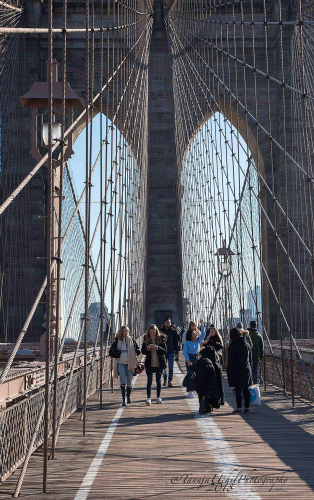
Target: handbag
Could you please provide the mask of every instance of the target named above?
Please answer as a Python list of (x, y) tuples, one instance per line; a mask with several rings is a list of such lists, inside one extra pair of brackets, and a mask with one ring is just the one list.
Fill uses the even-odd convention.
[(144, 363), (138, 363), (136, 367), (135, 372), (138, 374), (142, 373), (145, 367)]
[(114, 349), (110, 349), (109, 354), (109, 356), (116, 359), (116, 358), (120, 358), (122, 350), (121, 352), (121, 350), (117, 348), (112, 348)]
[(188, 389), (188, 391), (194, 391), (196, 390), (195, 381), (195, 373), (193, 372), (188, 372), (184, 378), (182, 385)]
[(250, 405), (261, 405), (260, 389), (258, 384), (256, 384), (249, 387), (250, 395)]

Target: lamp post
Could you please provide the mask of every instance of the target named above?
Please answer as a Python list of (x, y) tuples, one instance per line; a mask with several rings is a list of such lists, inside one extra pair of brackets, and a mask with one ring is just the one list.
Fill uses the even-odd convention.
[[(48, 109), (49, 107), (49, 81), (44, 82), (34, 82), (30, 90), (19, 98), (22, 107), (31, 107), (31, 148), (30, 153), (34, 159), (40, 161), (42, 158), (39, 148), (38, 139), (40, 140), (40, 146), (49, 149), (49, 138)], [(62, 146), (64, 148), (63, 155), (64, 162), (68, 160), (73, 154), (72, 143), (73, 145), (73, 130), (68, 134), (66, 143), (62, 145), (61, 136), (61, 127), (62, 113), (61, 115), (63, 91), (62, 93), (62, 82), (58, 82), (58, 63), (54, 58), (52, 61), (52, 82), (53, 114), (52, 133), (51, 142), (53, 146), (56, 141), (59, 141), (59, 147), (56, 151), (60, 157), (52, 161), (54, 169), (61, 165), (60, 151)], [(65, 108), (67, 111), (65, 130), (71, 126), (73, 122), (73, 108), (84, 109), (84, 101), (74, 93), (70, 87), (69, 83), (65, 83)], [(46, 62), (47, 68), (47, 81), (48, 79), (48, 62)]]
[(223, 342), (224, 340), (223, 363), (226, 367), (226, 357), (225, 348), (226, 340), (228, 332), (228, 315), (227, 292), (227, 279), (231, 274), (231, 256), (236, 254), (228, 247), (226, 247), (226, 243), (223, 239), (223, 246), (217, 250), (216, 254), (218, 262), (218, 273), (222, 276), (224, 280), (225, 296), (225, 320), (224, 335)]
[[(47, 60), (47, 81), (43, 82), (34, 82), (30, 90), (19, 98), (22, 107), (31, 107), (31, 146), (30, 153), (36, 161), (40, 161), (43, 157), (40, 151), (39, 147), (47, 149), (55, 145), (56, 141), (59, 141), (59, 145), (55, 151), (55, 156), (52, 160), (53, 175), (52, 176), (52, 192), (55, 193), (55, 185), (56, 169), (61, 166), (61, 161), (65, 162), (72, 156), (73, 130), (68, 134), (66, 142), (62, 143), (62, 115), (63, 87), (62, 82), (58, 82), (58, 63), (54, 58), (52, 61), (52, 89), (53, 111), (52, 135), (50, 141), (49, 134), (49, 87), (48, 76), (49, 66)], [(73, 109), (78, 108), (84, 108), (84, 101), (74, 93), (68, 83), (65, 83), (64, 105), (67, 112), (65, 116), (64, 130), (70, 127), (73, 122)], [(51, 296), (50, 312), (46, 311), (44, 327), (49, 328), (51, 338), (55, 337), (56, 325), (60, 318), (56, 318), (56, 301), (57, 293), (55, 283), (55, 273), (53, 272), (50, 280)], [(56, 258), (55, 253), (55, 242), (57, 229), (54, 215), (57, 207), (55, 205), (55, 196), (53, 196), (51, 208), (52, 208), (52, 226), (47, 237), (50, 240), (52, 260)], [(50, 272), (51, 263), (47, 261), (47, 273)], [(63, 201), (57, 196), (59, 204)], [(48, 167), (48, 159), (44, 165)], [(63, 148), (63, 155), (61, 155), (61, 148)], [(51, 214), (47, 213), (47, 219)]]
[[(46, 492), (47, 486), (48, 443), (50, 363), (51, 353), (55, 353), (54, 366), (53, 431), (52, 458), (54, 455), (56, 420), (57, 365), (58, 347), (57, 331), (60, 336), (60, 304), (60, 266), (62, 195), (60, 190), (60, 196), (54, 196), (57, 189), (55, 185), (56, 181), (57, 167), (59, 176), (61, 191), (62, 187), (63, 164), (73, 155), (73, 131), (69, 132), (65, 141), (65, 132), (73, 123), (73, 108), (84, 108), (84, 102), (72, 90), (69, 84), (65, 82), (65, 74), (62, 82), (58, 82), (58, 61), (49, 57), (47, 64), (47, 82), (34, 82), (30, 90), (19, 98), (22, 107), (31, 107), (31, 146), (30, 153), (35, 160), (39, 162), (46, 156), (41, 154), (40, 147), (49, 150), (48, 158), (44, 165), (48, 168), (47, 185), (47, 208), (46, 212), (47, 228), (47, 303), (44, 326), (47, 332), (41, 337), (41, 347), (46, 347), (40, 350), (45, 353), (46, 363), (45, 401), (44, 456), (43, 491)], [(58, 264), (57, 278), (55, 270), (51, 270), (54, 259)], [(59, 223), (57, 223), (55, 214), (58, 207)], [(56, 253), (55, 239), (58, 239), (58, 249)], [(58, 206), (56, 207), (55, 198), (57, 198)]]

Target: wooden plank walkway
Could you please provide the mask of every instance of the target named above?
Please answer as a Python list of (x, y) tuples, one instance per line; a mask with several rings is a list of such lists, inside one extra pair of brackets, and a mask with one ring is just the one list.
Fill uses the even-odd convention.
[[(88, 420), (86, 437), (82, 437), (82, 425), (79, 412), (72, 415), (63, 425), (58, 442), (56, 460), (49, 462), (48, 494), (41, 493), (42, 483), (42, 452), (38, 451), (31, 459), (20, 497), (24, 499), (83, 500), (116, 499), (127, 500), (187, 498), (244, 499), (283, 499), (314, 500), (314, 404), (298, 400), (294, 409), (278, 390), (271, 388), (262, 393), (263, 403), (261, 407), (252, 407), (250, 414), (232, 415), (235, 397), (225, 382), (227, 404), (209, 415), (199, 417), (197, 400), (187, 400), (181, 384), (182, 374), (177, 366), (173, 388), (162, 389), (163, 405), (157, 405), (154, 399), (151, 407), (146, 407), (146, 377), (145, 372), (138, 377), (132, 394), (134, 403), (119, 411), (121, 415), (105, 455), (89, 470), (102, 442), (107, 445), (104, 439), (120, 406), (120, 396), (117, 383), (113, 395), (109, 389), (104, 392), (105, 408), (100, 412), (96, 393), (88, 402)], [(20, 471), (16, 471), (0, 488), (0, 499), (10, 499)], [(88, 469), (90, 481), (87, 488), (80, 488)]]

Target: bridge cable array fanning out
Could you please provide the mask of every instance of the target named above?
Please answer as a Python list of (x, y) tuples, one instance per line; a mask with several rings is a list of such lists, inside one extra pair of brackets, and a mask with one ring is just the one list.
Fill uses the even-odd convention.
[[(183, 266), (183, 294), (190, 313), (196, 317), (208, 310), (212, 323), (234, 326), (240, 319), (247, 327), (246, 304), (249, 295), (254, 305), (248, 316), (256, 316), (267, 340), (271, 327), (277, 329), (279, 339), (290, 338), (291, 348), (295, 346), (295, 338), (310, 338), (313, 326), (313, 247), (312, 192), (311, 137), (308, 127), (311, 120), (313, 95), (304, 54), (311, 32), (311, 11), (293, 10), (279, 0), (277, 21), (269, 20), (267, 13), (271, 11), (269, 2), (204, 2), (197, 5), (193, 2), (176, 1), (168, 10), (166, 21), (173, 62), (177, 149), (182, 201), (181, 223)], [(214, 254), (224, 238), (233, 251), (231, 271), (223, 280), (218, 274)], [(298, 59), (287, 79), (285, 68), (289, 57)], [(275, 322), (263, 310), (271, 300), (274, 305)], [(275, 67), (273, 56), (274, 50), (281, 66)], [(311, 389), (312, 382), (303, 364)], [(278, 99), (280, 105), (273, 106), (274, 99)], [(269, 260), (270, 246), (275, 247)], [(227, 297), (226, 312), (223, 297)]]
[[(110, 378), (107, 348), (121, 325), (128, 324), (132, 334), (140, 338), (145, 328), (148, 193), (149, 93), (148, 67), (151, 38), (154, 29), (153, 6), (149, 0), (88, 1), (80, 15), (64, 0), (61, 13), (51, 0), (43, 3), (41, 17), (24, 9), (21, 1), (0, 2), (1, 153), (0, 190), (0, 340), (15, 344), (0, 375), (0, 387), (7, 382), (22, 342), (37, 342), (45, 331), (45, 389), (0, 413), (1, 428), (10, 428), (16, 440), (14, 449), (4, 433), (1, 439), (1, 481), (23, 463), (14, 496), (19, 494), (32, 452), (44, 443), (43, 491), (47, 490), (48, 458), (54, 458), (60, 429), (64, 420), (81, 404), (84, 435), (87, 429), (86, 400), (98, 388), (101, 408), (103, 404), (102, 384)], [(295, 340), (313, 337), (313, 152), (312, 135), (314, 95), (312, 72), (313, 10), (306, 3), (260, 0), (178, 0), (168, 2), (163, 13), (172, 65), (175, 130), (175, 145), (177, 193), (184, 314), (182, 322), (204, 317), (225, 332), (241, 320), (246, 328), (251, 319), (256, 319), (273, 356), (272, 365), (263, 367), (264, 380), (274, 379), (294, 396), (294, 350), (304, 373), (308, 395), (312, 398), (313, 384)], [(38, 103), (35, 132), (29, 133), (31, 113), (18, 102), (36, 80), (45, 81), (44, 60), (48, 59), (46, 107)], [(76, 95), (85, 99), (83, 111), (75, 110), (72, 123), (67, 102), (67, 85), (69, 81)], [(29, 152), (31, 140), (39, 144), (44, 125), (48, 131), (48, 146), (38, 145), (42, 160), (34, 160)], [(76, 342), (63, 379), (58, 374), (70, 339)], [(281, 363), (273, 353), (270, 338), (281, 339)], [(60, 63), (61, 93), (56, 103), (56, 60)], [(21, 416), (28, 410), (27, 431), (20, 432)], [(290, 366), (284, 358), (284, 341), (290, 345)], [(221, 268), (219, 248), (230, 249)], [(73, 137), (73, 156), (66, 160), (66, 150)], [(61, 134), (52, 141), (56, 124)], [(273, 365), (275, 376), (268, 370)]]
[[(1, 129), (2, 144), (9, 158), (1, 164), (2, 187), (1, 198), (2, 234), (7, 233), (3, 262), (13, 261), (13, 279), (9, 280), (4, 266), (1, 292), (4, 341), (17, 340), (6, 367), (2, 370), (0, 384), (4, 384), (22, 340), (36, 339), (38, 329), (42, 332), (44, 292), (47, 287), (46, 338), (46, 399), (38, 398), (38, 408), (31, 417), (28, 430), (29, 442), (27, 451), (15, 444), (15, 466), (24, 461), (15, 493), (18, 497), (31, 453), (44, 441), (44, 466), (43, 489), (47, 489), (48, 437), (52, 433), (51, 459), (54, 455), (61, 423), (74, 409), (69, 397), (78, 383), (78, 364), (82, 338), (84, 355), (82, 384), (83, 432), (86, 428), (86, 400), (108, 375), (108, 360), (104, 354), (118, 327), (127, 323), (134, 335), (139, 336), (143, 330), (144, 289), (147, 153), (148, 50), (152, 26), (151, 6), (140, 13), (136, 8), (136, 2), (102, 4), (96, 8), (95, 3), (86, 3), (86, 34), (84, 44), (86, 107), (80, 115), (76, 115), (71, 129), (67, 128), (66, 87), (68, 56), (68, 21), (67, 2), (63, 1), (62, 40), (55, 40), (53, 3), (47, 3), (47, 20), (46, 37), (48, 49), (48, 82), (49, 88), (48, 127), (51, 138), (55, 114), (53, 72), (53, 56), (57, 51), (62, 62), (62, 95), (59, 116), (62, 139), (50, 144), (48, 152), (36, 166), (28, 159), (24, 162), (27, 175), (18, 177), (10, 169), (13, 158), (21, 145), (12, 143), (7, 129), (15, 117), (12, 108)], [(34, 248), (25, 248), (25, 243), (32, 238), (30, 225), (22, 235), (17, 231), (8, 234), (8, 219), (17, 217), (21, 207), (32, 196), (32, 183), (39, 184), (48, 199), (38, 223), (47, 236), (47, 252), (42, 247), (42, 256), (34, 253)], [(28, 290), (12, 304), (10, 297), (21, 278), (20, 268), (37, 266), (43, 281), (35, 288), (33, 275), (24, 285)], [(65, 343), (70, 337), (77, 342), (66, 383), (56, 377)], [(20, 31), (6, 34), (2, 41), (7, 63), (12, 56), (16, 61), (21, 52), (19, 35), (24, 32), (23, 25)], [(64, 161), (64, 147), (74, 129), (78, 138), (76, 143), (78, 152), (68, 163)], [(18, 414), (7, 413), (4, 418), (11, 420), (11, 425), (18, 425)], [(1, 466), (2, 479), (13, 470), (10, 463)], [(8, 93), (2, 77), (1, 111)], [(85, 153), (85, 177), (74, 171), (81, 165)], [(54, 169), (53, 164), (56, 153), (61, 156), (61, 168)], [(28, 311), (24, 318), (18, 312), (23, 300)], [(3, 443), (3, 456), (10, 453), (11, 442)], [(13, 110), (19, 113), (17, 96), (26, 92), (19, 87)], [(20, 132), (20, 139), (29, 144), (29, 137)], [(3, 65), (2, 71), (6, 77), (10, 71)], [(19, 260), (14, 254), (19, 243)], [(77, 192), (74, 184), (80, 184), (81, 190)], [(48, 275), (43, 274), (47, 262)], [(100, 406), (103, 394), (100, 389)], [(2, 22), (7, 27), (13, 24)], [(53, 368), (49, 360), (54, 359)]]

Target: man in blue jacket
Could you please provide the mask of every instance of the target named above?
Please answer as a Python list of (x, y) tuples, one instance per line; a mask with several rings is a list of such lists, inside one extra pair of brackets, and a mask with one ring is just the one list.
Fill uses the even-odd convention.
[(175, 328), (171, 326), (172, 323), (171, 318), (165, 318), (163, 327), (159, 330), (167, 336), (167, 350), (166, 359), (168, 363), (169, 375), (167, 376), (167, 369), (164, 370), (164, 386), (167, 386), (167, 379), (168, 377), (168, 387), (172, 387), (173, 371), (174, 359), (178, 357), (178, 350), (179, 352), (178, 343), (178, 337), (177, 332)]

